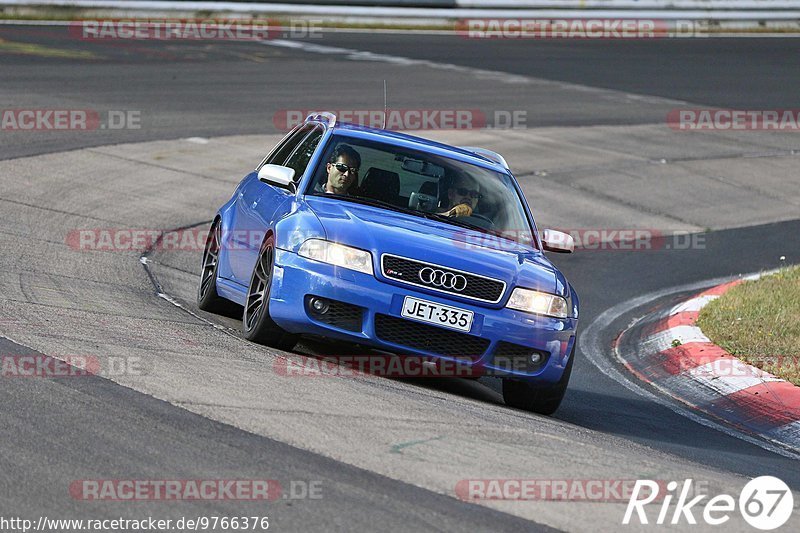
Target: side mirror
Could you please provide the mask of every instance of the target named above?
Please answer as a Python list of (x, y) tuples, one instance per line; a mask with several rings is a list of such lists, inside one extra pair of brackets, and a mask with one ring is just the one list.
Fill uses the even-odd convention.
[(258, 173), (258, 179), (263, 182), (292, 190), (294, 190), (296, 186), (293, 180), (295, 172), (294, 169), (288, 167), (269, 164), (267, 164), (262, 166)]
[(550, 229), (546, 229), (541, 233), (541, 238), (544, 249), (550, 251), (560, 253), (570, 253), (574, 252), (574, 240), (572, 236), (566, 233), (559, 231)]

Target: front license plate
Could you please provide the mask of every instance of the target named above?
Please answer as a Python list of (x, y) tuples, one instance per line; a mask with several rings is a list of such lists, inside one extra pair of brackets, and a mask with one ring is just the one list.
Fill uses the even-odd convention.
[(407, 296), (405, 296), (401, 316), (415, 320), (429, 323), (456, 330), (467, 332), (471, 329), (473, 318), (473, 312)]

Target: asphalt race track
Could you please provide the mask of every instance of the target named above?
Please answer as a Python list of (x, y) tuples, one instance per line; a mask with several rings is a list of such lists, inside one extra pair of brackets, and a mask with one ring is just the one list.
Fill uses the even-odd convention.
[[(87, 42), (73, 38), (64, 27), (0, 26), (0, 95), (3, 109), (80, 109), (133, 112), (141, 119), (138, 130), (0, 131), (0, 291), (0, 355), (42, 354), (137, 358), (144, 371), (77, 379), (1, 378), (0, 514), (4, 516), (78, 518), (268, 515), (274, 530), (619, 530), (625, 506), (622, 502), (494, 501), (477, 505), (458, 498), (454, 488), (459, 480), (509, 478), (703, 480), (713, 493), (737, 494), (749, 477), (775, 475), (800, 492), (799, 451), (777, 447), (710, 422), (698, 424), (666, 400), (656, 401), (610, 357), (611, 340), (636, 317), (715, 280), (800, 262), (800, 183), (797, 177), (798, 132), (677, 133), (665, 126), (666, 113), (681, 107), (797, 108), (800, 39), (701, 39), (610, 42), (474, 41), (452, 36), (336, 32), (310, 42)], [(242, 341), (236, 319), (202, 314), (194, 306), (200, 251), (153, 250), (120, 252), (76, 251), (69, 232), (86, 228), (206, 228), (214, 212), (281, 134), (275, 123), (288, 109), (382, 109), (384, 79), (388, 81), (390, 106), (397, 109), (481, 109), (489, 118), (499, 111), (525, 111), (526, 125), (517, 129), (420, 132), (460, 144), (483, 145), (507, 154), (541, 225), (566, 228), (645, 228), (698, 233), (693, 245), (632, 251), (592, 250), (554, 258), (582, 297), (581, 339), (568, 396), (552, 418), (506, 409), (493, 379), (293, 378), (274, 372), (289, 355)], [(284, 487), (313, 481), (321, 487), (322, 498), (288, 498), (273, 502), (88, 502), (70, 497), (70, 483), (84, 479), (220, 479), (278, 479)], [(347, 348), (308, 340), (297, 349), (300, 354), (336, 353)], [(628, 301), (635, 302), (613, 317), (604, 312)], [(725, 528), (748, 530), (739, 518)]]

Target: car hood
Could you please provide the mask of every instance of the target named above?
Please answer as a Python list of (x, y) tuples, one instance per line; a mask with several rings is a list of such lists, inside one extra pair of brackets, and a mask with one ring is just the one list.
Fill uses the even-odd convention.
[[(445, 223), (395, 211), (334, 198), (308, 196), (306, 200), (319, 219), (329, 240), (370, 251), (377, 260), (384, 254), (392, 254), (486, 276), (504, 281), (511, 287), (518, 286), (566, 296), (566, 281), (561, 274), (543, 254), (507, 240)], [(380, 272), (380, 264), (376, 260), (376, 270)]]

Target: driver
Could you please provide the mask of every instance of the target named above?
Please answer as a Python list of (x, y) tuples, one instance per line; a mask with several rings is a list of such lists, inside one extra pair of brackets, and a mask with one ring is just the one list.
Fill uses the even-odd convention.
[(446, 216), (455, 217), (462, 217), (471, 216), (482, 196), (480, 192), (480, 186), (475, 180), (468, 176), (463, 174), (459, 174), (452, 185), (447, 192), (448, 201), (447, 210), (442, 213)]
[(349, 145), (345, 144), (340, 144), (335, 149), (330, 157), (326, 166), (327, 178), (326, 182), (322, 183), (318, 183), (315, 187), (315, 191), (342, 195), (347, 194), (351, 186), (358, 181), (358, 174), (361, 161), (361, 157), (359, 153)]

